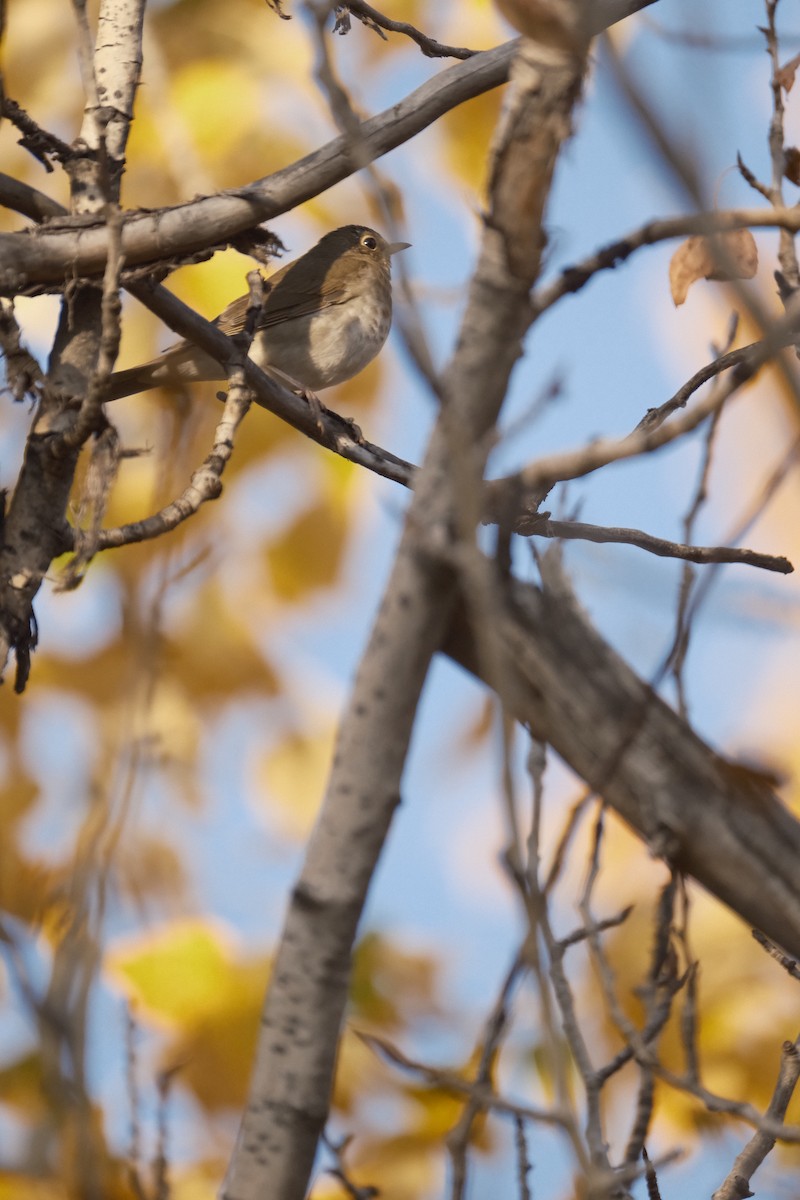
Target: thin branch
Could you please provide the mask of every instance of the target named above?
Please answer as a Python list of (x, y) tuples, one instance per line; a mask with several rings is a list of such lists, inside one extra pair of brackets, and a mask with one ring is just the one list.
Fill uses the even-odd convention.
[[(123, 229), (122, 251), (129, 266), (157, 263), (171, 257), (202, 252), (291, 209), (350, 176), (363, 165), (348, 154), (348, 138), (343, 135), (291, 165), (243, 188), (156, 211), (129, 215)], [(519, 41), (512, 41), (447, 68), (383, 112), (360, 124), (361, 143), (372, 161), (405, 142), (461, 103), (505, 83)], [(66, 277), (95, 275), (103, 271), (107, 252), (107, 234), (101, 224), (78, 227), (49, 227), (43, 231), (0, 235), (1, 290), (13, 293), (33, 284), (62, 286)]]
[[(684, 670), (692, 627), (687, 621), (687, 611), (696, 576), (687, 559), (682, 571), (679, 587), (673, 647), (668, 657), (671, 672), (677, 692), (678, 710), (684, 718), (689, 716), (684, 679)], [(695, 492), (683, 520), (684, 543), (692, 542), (695, 523), (708, 495), (708, 484), (712, 465), (714, 445), (722, 414), (721, 407), (712, 416), (708, 424), (703, 441), (703, 455), (695, 487)], [(738, 324), (738, 314), (730, 322), (724, 351), (717, 351), (716, 359), (731, 351)]]
[(741, 359), (712, 394), (702, 400), (692, 409), (659, 428), (639, 431), (620, 439), (604, 438), (575, 450), (549, 456), (524, 468), (517, 477), (521, 491), (538, 493), (541, 489), (551, 487), (555, 482), (582, 477), (612, 463), (656, 451), (691, 432), (725, 403), (743, 384), (751, 379), (792, 337), (797, 330), (800, 308), (799, 303), (788, 306), (786, 316), (776, 321), (761, 342), (753, 345), (749, 354)]
[(363, 0), (351, 0), (347, 3), (336, 6), (337, 14), (334, 32), (345, 33), (350, 29), (347, 14), (351, 14), (368, 27), (373, 29), (380, 34), (381, 30), (402, 34), (418, 45), (424, 55), (430, 58), (449, 57), (464, 60), (474, 56), (477, 52), (468, 48), (449, 46), (429, 37), (409, 23), (390, 19)]
[[(772, 95), (773, 109), (769, 127), (768, 140), (771, 164), (771, 177), (770, 199), (775, 209), (784, 206), (783, 182), (786, 165), (785, 131), (784, 127), (785, 109), (783, 96), (784, 84), (781, 74), (779, 43), (775, 21), (778, 4), (777, 0), (767, 0), (766, 6), (767, 24), (761, 31), (764, 35), (771, 66), (770, 88)], [(800, 284), (800, 270), (794, 240), (785, 230), (781, 230), (778, 256), (782, 278), (790, 288), (797, 288)]]
[(641, 248), (679, 237), (720, 233), (746, 228), (777, 228), (792, 233), (800, 232), (800, 214), (796, 207), (771, 209), (760, 207), (705, 212), (650, 221), (621, 238), (601, 248), (574, 265), (564, 268), (554, 280), (544, 284), (532, 294), (531, 301), (535, 317), (540, 316), (565, 295), (579, 291), (601, 271), (616, 269)]
[(97, 536), (97, 549), (105, 549), (153, 539), (173, 529), (195, 514), (204, 503), (219, 496), (222, 489), (221, 477), (233, 452), (237, 430), (249, 410), (251, 403), (251, 393), (245, 382), (244, 364), (255, 329), (256, 317), (263, 304), (264, 281), (259, 272), (255, 270), (249, 274), (250, 300), (242, 344), (237, 349), (238, 363), (232, 360), (229, 378), (229, 389), (222, 416), (215, 431), (213, 446), (200, 468), (195, 471), (189, 484), (180, 496), (151, 517), (111, 530), (104, 531)]
[(557, 940), (562, 951), (570, 947), (581, 944), (588, 939), (596, 938), (599, 934), (620, 926), (625, 922), (634, 910), (635, 905), (631, 904), (626, 906), (615, 915), (598, 920), (592, 919), (569, 934)]
[(554, 888), (563, 869), (569, 845), (576, 831), (586, 809), (594, 794), (591, 790), (587, 790), (573, 804), (567, 817), (560, 837), (553, 855), (550, 867), (542, 889), (546, 896)]
[[(481, 1050), (473, 1086), (490, 1089), (492, 1072), (502, 1040), (508, 1032), (511, 996), (519, 978), (527, 967), (519, 954), (514, 960), (502, 983), (499, 993), (487, 1020), (481, 1038)], [(484, 1107), (471, 1096), (457, 1123), (446, 1137), (446, 1145), (451, 1161), (452, 1171), (451, 1200), (460, 1200), (465, 1191), (467, 1154), (475, 1121)]]
[(37, 222), (43, 222), (53, 217), (67, 216), (68, 212), (60, 203), (39, 190), (0, 171), (0, 205), (22, 214)]
[(514, 1118), (515, 1132), (515, 1142), (517, 1165), (517, 1178), (520, 1200), (533, 1200), (528, 1180), (532, 1167), (528, 1153), (524, 1120), (518, 1116)]
[(0, 112), (23, 134), (17, 143), (31, 153), (45, 168), (49, 172), (53, 171), (52, 158), (63, 164), (69, 162), (73, 156), (72, 148), (55, 135), (44, 129), (16, 102), (4, 94), (0, 99)]
[(685, 1074), (693, 1080), (698, 1081), (700, 1077), (700, 1059), (698, 1041), (699, 1030), (698, 987), (699, 963), (692, 952), (689, 937), (690, 894), (685, 877), (681, 875), (679, 879), (679, 896), (681, 912), (681, 918), (675, 929), (675, 936), (682, 949), (686, 971), (686, 981), (680, 1018), (680, 1030), (685, 1062)]
[(80, 448), (92, 434), (99, 432), (107, 423), (103, 410), (104, 393), (118, 354), (121, 335), (121, 306), (119, 294), (120, 278), (123, 262), (121, 254), (122, 213), (116, 205), (108, 205), (107, 217), (109, 236), (109, 253), (104, 274), (101, 304), (101, 333), (97, 361), (75, 420), (69, 429), (55, 438), (52, 450), (55, 456)]
[(784, 953), (777, 945), (758, 930), (754, 929), (751, 932), (753, 937), (772, 958), (776, 960), (793, 979), (800, 979), (800, 966), (797, 961)]
[[(747, 535), (761, 515), (765, 512), (772, 499), (800, 459), (800, 435), (799, 435), (770, 474), (749, 509), (731, 531), (729, 541), (738, 541)], [(696, 588), (686, 618), (689, 623), (694, 621), (700, 609), (707, 601), (713, 587), (719, 576), (722, 564), (712, 564)]]
[(381, 1057), (394, 1065), (423, 1079), (431, 1086), (453, 1094), (466, 1096), (482, 1109), (557, 1127), (566, 1127), (569, 1122), (569, 1116), (554, 1109), (546, 1109), (517, 1103), (500, 1096), (488, 1085), (477, 1084), (464, 1079), (454, 1072), (432, 1066), (409, 1057), (385, 1039), (359, 1031), (355, 1031), (358, 1037)]
[(348, 1135), (335, 1142), (324, 1131), (321, 1137), (321, 1141), (333, 1157), (333, 1165), (327, 1168), (327, 1173), (339, 1182), (350, 1200), (371, 1200), (380, 1195), (379, 1189), (371, 1185), (358, 1185), (351, 1178), (348, 1170), (344, 1161), (344, 1155), (352, 1140), (352, 1135)]
[(647, 1190), (648, 1200), (661, 1200), (661, 1195), (658, 1184), (655, 1166), (649, 1158), (646, 1148), (642, 1147), (642, 1156), (645, 1166), (645, 1175)]
[(660, 557), (668, 557), (700, 564), (716, 563), (741, 564), (788, 575), (794, 570), (792, 563), (783, 556), (775, 556), (744, 548), (719, 546), (705, 547), (673, 542), (659, 538), (639, 530), (620, 527), (598, 526), (582, 522), (554, 520), (543, 514), (535, 514), (529, 518), (522, 518), (528, 523), (515, 531), (524, 535), (567, 540), (582, 540), (599, 543), (630, 544)]

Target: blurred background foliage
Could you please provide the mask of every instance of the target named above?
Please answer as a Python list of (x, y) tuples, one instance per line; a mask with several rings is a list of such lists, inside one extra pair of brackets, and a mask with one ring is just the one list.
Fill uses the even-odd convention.
[[(404, 500), (256, 408), (248, 415), (226, 475), (224, 495), (168, 537), (99, 557), (77, 593), (58, 593), (58, 570), (36, 607), (43, 636), (26, 696), (0, 689), (0, 900), (4, 965), (0, 982), (0, 1200), (140, 1197), (166, 1157), (174, 1200), (202, 1200), (215, 1194), (236, 1133), (284, 894), (323, 789), (342, 691), (359, 652)], [(302, 20), (281, 21), (261, 0), (163, 0), (148, 7), (143, 74), (123, 191), (126, 206), (157, 208), (267, 175), (314, 149), (336, 133), (315, 79), (313, 38)], [(483, 1011), (496, 991), (469, 905), (443, 935), (432, 912), (431, 937), (413, 944), (377, 910), (360, 942), (335, 1094), (336, 1128), (357, 1135), (346, 1156), (353, 1176), (396, 1200), (417, 1200), (442, 1190), (445, 1139), (460, 1119), (463, 1103), (388, 1066), (356, 1033), (366, 1028), (474, 1074)], [(735, 921), (706, 898), (695, 898), (692, 948), (702, 961), (702, 1048), (710, 1085), (763, 1106), (772, 1088), (781, 1038), (794, 1035), (795, 993)], [(486, 700), (475, 690), (435, 717), (437, 763), (428, 801), (474, 770), (485, 791), (447, 841), (463, 879), (512, 945), (523, 926), (495, 860), (506, 836), (495, 810), (497, 750)], [(144, 451), (123, 463), (106, 519), (114, 525), (142, 518), (175, 497), (209, 449), (219, 409), (214, 385), (199, 385), (187, 396), (154, 392), (117, 403), (112, 413), (126, 447)], [(72, 8), (65, 0), (9, 0), (3, 62), (6, 93), (67, 142), (79, 130), (82, 104)], [(476, 224), (491, 132), (503, 97), (498, 91), (462, 107), (437, 124), (408, 180), (415, 211), (450, 209), (459, 223)], [(610, 938), (609, 949), (631, 1017), (637, 1015), (635, 988), (645, 971), (659, 866), (612, 820), (607, 829), (598, 904), (636, 903), (635, 915)], [(354, 21), (351, 33), (333, 44), (356, 104), (375, 112), (438, 68), (401, 37), (380, 38)], [(377, 440), (408, 436), (402, 409), (413, 376), (392, 342), (375, 365), (324, 399)], [(444, 41), (483, 49), (509, 36), (487, 0), (393, 0), (386, 11)], [(277, 223), (292, 256), (330, 229), (354, 221), (385, 225), (372, 189), (349, 180)], [(531, 1103), (553, 1096), (534, 990), (523, 990), (524, 1012), (497, 1079)], [(242, 290), (250, 261), (229, 251), (171, 276), (168, 286), (209, 318)], [(583, 951), (574, 951), (571, 974), (600, 1058), (618, 1046)], [(139, 305), (126, 300), (121, 366), (146, 359), (170, 338)], [(9, 124), (0, 129), (4, 170), (67, 203), (66, 184), (19, 148)], [(710, 1122), (699, 1104), (662, 1091), (660, 1138), (689, 1144)], [(12, 484), (30, 413), (7, 402), (0, 413), (2, 484)], [(31, 347), (44, 359), (55, 320), (56, 299), (20, 300), (17, 311)], [(768, 753), (793, 767), (796, 697), (777, 714)], [(471, 1144), (490, 1165), (509, 1146), (506, 1125), (479, 1120)], [(561, 888), (566, 896), (579, 887), (592, 832), (587, 820), (574, 843)], [(797, 553), (794, 495), (769, 526), (780, 553)], [(621, 1078), (607, 1116), (610, 1139), (630, 1116), (632, 1080)], [(730, 443), (748, 471), (751, 429), (742, 423)], [(322, 1157), (315, 1195), (343, 1195)], [(576, 782), (557, 769), (552, 788), (558, 802), (572, 798)], [(556, 807), (547, 820), (546, 851), (551, 853), (564, 817)], [(411, 864), (405, 887), (425, 895), (431, 880)], [(668, 1030), (664, 1059), (680, 1069), (679, 1037)], [(427, 400), (409, 408), (422, 446)], [(438, 298), (452, 315), (459, 305), (449, 277)], [(476, 994), (458, 995), (458, 973), (483, 981)], [(798, 417), (785, 393), (781, 419), (793, 437)], [(22, 228), (24, 220), (0, 211), (0, 229)], [(544, 1133), (536, 1146), (564, 1166)], [(763, 729), (776, 714), (768, 706), (753, 727)]]

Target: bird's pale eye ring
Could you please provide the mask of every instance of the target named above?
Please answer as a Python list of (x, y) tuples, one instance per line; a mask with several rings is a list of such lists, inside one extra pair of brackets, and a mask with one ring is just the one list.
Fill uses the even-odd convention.
[(361, 245), (369, 250), (373, 250), (377, 249), (377, 241), (375, 237), (371, 235), (365, 235), (362, 239)]

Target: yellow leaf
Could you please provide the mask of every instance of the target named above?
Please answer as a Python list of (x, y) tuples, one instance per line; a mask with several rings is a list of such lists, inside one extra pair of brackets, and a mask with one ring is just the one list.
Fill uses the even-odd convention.
[(311, 734), (290, 732), (266, 755), (259, 773), (270, 801), (275, 802), (278, 817), (287, 835), (299, 838), (307, 833), (316, 816), (328, 776), (333, 755), (335, 726), (329, 724), (317, 733)]
[(227, 1164), (222, 1160), (196, 1163), (186, 1169), (170, 1169), (170, 1200), (215, 1200), (219, 1193), (219, 1189)]
[(351, 1004), (358, 1018), (380, 1026), (386, 1031), (394, 1031), (405, 1027), (418, 1018), (430, 1018), (440, 1011), (435, 996), (438, 965), (432, 956), (403, 950), (378, 933), (370, 932), (361, 939), (355, 952), (351, 988)]
[(346, 545), (348, 529), (347, 512), (354, 472), (353, 465), (340, 458), (329, 458), (325, 463), (323, 479), (323, 495), (321, 499), (294, 519), (280, 537), (267, 548), (267, 561), (275, 589), (280, 598), (288, 602), (296, 601), (312, 591), (331, 586), (337, 579)]
[(106, 958), (106, 975), (129, 995), (137, 1011), (174, 1031), (161, 1059), (165, 1069), (177, 1070), (177, 1077), (209, 1112), (240, 1106), (245, 1102), (269, 968), (267, 958), (238, 956), (230, 940), (218, 927), (198, 920), (173, 923), (153, 935), (121, 943)]
[(169, 1025), (182, 1026), (198, 1021), (209, 1013), (225, 1007), (231, 999), (232, 971), (235, 955), (232, 939), (218, 926), (198, 919), (169, 923), (156, 932), (121, 941), (106, 955), (105, 968), (108, 976), (149, 1017)]
[(451, 168), (460, 175), (475, 192), (482, 192), (486, 182), (487, 154), (499, 114), (502, 99), (499, 90), (495, 89), (454, 109), (443, 117), (440, 123), (446, 136), (445, 153)]
[(27, 1176), (14, 1172), (0, 1171), (0, 1200), (68, 1200), (66, 1184), (62, 1180), (38, 1176)]
[(30, 1052), (0, 1069), (0, 1101), (28, 1117), (38, 1119), (42, 1118), (47, 1110), (47, 1103), (42, 1084), (42, 1068), (40, 1055), (35, 1052)]
[(246, 968), (237, 968), (230, 977), (236, 989), (229, 997), (229, 1003), (197, 1022), (174, 1041), (162, 1059), (167, 1067), (178, 1066), (180, 1082), (189, 1087), (206, 1112), (215, 1112), (242, 1108), (245, 1102), (255, 1053), (260, 1018), (267, 978), (266, 964), (261, 962)]
[(211, 700), (247, 689), (270, 694), (277, 690), (277, 680), (254, 639), (254, 631), (220, 587), (218, 580), (214, 579), (193, 593), (191, 606), (174, 630), (165, 640), (167, 657), (181, 673), (181, 677), (194, 701)]

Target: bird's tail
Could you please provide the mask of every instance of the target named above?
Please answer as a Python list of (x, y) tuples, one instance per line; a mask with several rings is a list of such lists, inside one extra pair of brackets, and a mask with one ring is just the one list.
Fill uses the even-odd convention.
[[(162, 382), (166, 382), (163, 362), (160, 358), (132, 368), (112, 373), (109, 379), (105, 398), (110, 401), (118, 399), (144, 391), (157, 386)], [(161, 379), (158, 371), (161, 367)]]
[(179, 343), (157, 358), (135, 367), (113, 373), (109, 379), (107, 399), (113, 400), (161, 386), (180, 390), (188, 383), (193, 382), (225, 379), (225, 372), (211, 357), (199, 350), (184, 343)]

